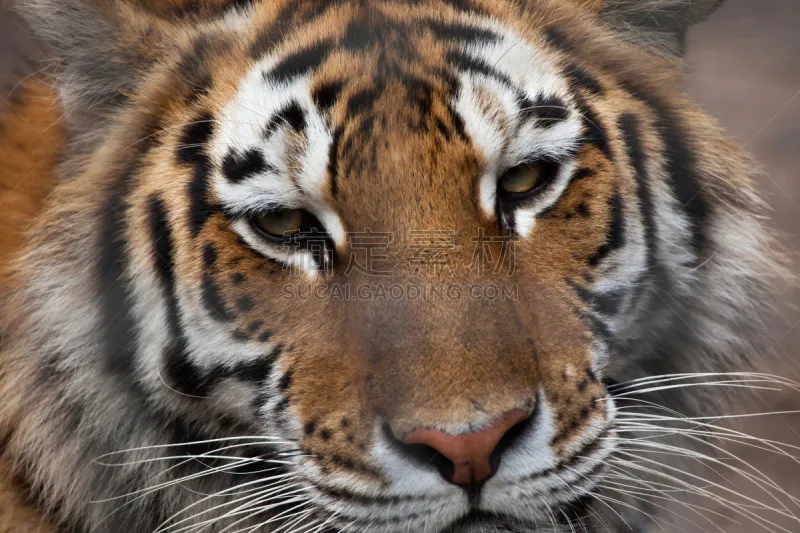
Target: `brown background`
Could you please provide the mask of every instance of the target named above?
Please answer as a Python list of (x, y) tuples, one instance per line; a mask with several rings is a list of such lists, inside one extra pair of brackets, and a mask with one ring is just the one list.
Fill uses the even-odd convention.
[[(775, 219), (790, 253), (796, 256), (800, 246), (800, 0), (729, 0), (711, 18), (691, 31), (688, 40), (687, 59), (691, 73), (688, 82), (691, 93), (755, 158), (763, 167), (765, 175), (759, 182), (775, 211)], [(785, 319), (773, 325), (773, 348), (780, 356), (780, 366), (771, 371), (797, 379), (800, 375), (800, 312), (792, 308), (800, 303), (800, 290), (787, 290)], [(773, 479), (794, 497), (800, 497), (800, 467), (795, 461), (740, 445), (728, 447), (732, 452)], [(800, 415), (788, 414), (751, 419), (734, 426), (754, 435), (800, 446)], [(707, 502), (697, 502), (722, 515), (710, 515), (714, 525), (694, 517), (695, 525), (678, 521), (674, 523), (689, 532), (720, 531), (727, 533), (752, 533), (766, 531), (736, 516), (734, 512)], [(762, 392), (758, 405), (741, 405), (737, 412), (756, 412), (800, 410), (800, 392)], [(740, 476), (725, 475), (735, 489), (764, 502), (766, 497)], [(763, 514), (791, 532), (800, 532), (800, 523), (774, 514)], [(800, 514), (800, 507), (789, 505), (794, 514)], [(681, 530), (665, 525), (666, 533)], [(795, 271), (800, 262), (794, 257)], [(764, 523), (776, 531), (782, 530)]]
[[(775, 211), (775, 220), (791, 253), (800, 251), (800, 73), (800, 0), (730, 0), (708, 20), (691, 31), (688, 42), (689, 90), (763, 166), (765, 174), (760, 183)], [(800, 378), (800, 313), (790, 306), (800, 306), (800, 291), (787, 289), (786, 298), (787, 309), (784, 319), (773, 325), (773, 348), (780, 356), (780, 367), (771, 370), (786, 376)], [(800, 464), (790, 459), (736, 445), (729, 448), (745, 461), (762, 470), (793, 496), (800, 497)], [(29, 48), (24, 37), (0, 0), (0, 96), (6, 98), (10, 73), (18, 63), (19, 55)], [(736, 514), (715, 503), (702, 502), (703, 506), (720, 514), (709, 514), (712, 523), (693, 517), (697, 525), (679, 520), (663, 525), (665, 533), (713, 531), (728, 533), (751, 533), (762, 530), (752, 523), (743, 521), (737, 525)], [(786, 414), (748, 420), (735, 426), (755, 435), (800, 446), (800, 416)], [(738, 405), (738, 412), (752, 412), (800, 410), (800, 392), (762, 392), (759, 405)], [(741, 477), (727, 475), (728, 481), (738, 490), (763, 500), (765, 495), (756, 491)], [(785, 527), (783, 531), (800, 532), (800, 524), (774, 514), (769, 517)], [(800, 507), (795, 504), (793, 511), (800, 514)], [(690, 516), (683, 508), (677, 511)]]

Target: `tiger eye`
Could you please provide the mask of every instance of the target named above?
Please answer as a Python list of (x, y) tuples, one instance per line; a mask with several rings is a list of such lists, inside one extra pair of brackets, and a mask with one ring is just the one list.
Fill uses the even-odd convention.
[(513, 194), (523, 194), (531, 191), (538, 187), (543, 181), (542, 170), (542, 165), (535, 163), (531, 163), (517, 166), (506, 172), (501, 178), (499, 184), (503, 191)]
[(286, 209), (264, 213), (255, 217), (254, 224), (262, 231), (270, 236), (282, 238), (301, 231), (304, 218), (304, 211), (297, 209), (292, 210)]

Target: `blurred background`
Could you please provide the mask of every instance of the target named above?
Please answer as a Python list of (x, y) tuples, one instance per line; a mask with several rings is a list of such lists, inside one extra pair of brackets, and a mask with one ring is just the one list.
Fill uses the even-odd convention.
[[(721, 122), (726, 129), (762, 166), (765, 174), (759, 183), (774, 210), (775, 219), (787, 247), (794, 256), (795, 272), (800, 264), (796, 256), (800, 248), (800, 0), (729, 0), (707, 20), (691, 30), (687, 41), (688, 88), (698, 102)], [(780, 354), (781, 367), (772, 371), (797, 380), (800, 375), (800, 290), (787, 291), (785, 319), (773, 325), (773, 350)], [(769, 476), (792, 496), (800, 498), (800, 467), (795, 460), (745, 446), (728, 446), (731, 452)], [(786, 414), (755, 418), (730, 423), (736, 430), (800, 447), (800, 414)], [(708, 530), (729, 533), (753, 533), (760, 530), (719, 505), (711, 505), (706, 501), (699, 504), (721, 514), (712, 516), (714, 525), (704, 522), (674, 524), (692, 533)], [(759, 405), (742, 407), (741, 412), (800, 411), (800, 392), (761, 392)], [(763, 501), (765, 495), (742, 478), (726, 474), (727, 479), (735, 488)], [(800, 532), (800, 527), (776, 513), (769, 517), (776, 525), (765, 524), (776, 531)]]
[[(776, 222), (791, 253), (796, 255), (800, 248), (800, 0), (728, 0), (711, 18), (693, 29), (687, 40), (688, 88), (698, 102), (722, 124), (761, 164), (765, 172), (760, 184), (774, 209)], [(780, 366), (772, 372), (800, 380), (800, 291), (787, 289), (785, 318), (772, 326), (773, 350), (780, 355)], [(0, 0), (0, 98), (8, 99), (14, 73), (22, 69), (20, 58), (30, 53), (34, 46), (8, 9)], [(795, 460), (741, 445), (730, 445), (729, 450), (773, 479), (792, 496), (800, 498), (800, 464)], [(754, 435), (800, 447), (800, 415), (788, 413), (731, 422), (731, 426)], [(743, 522), (724, 506), (703, 502), (703, 506), (711, 512), (712, 521), (676, 522), (664, 524), (664, 531), (751, 533), (757, 530), (752, 523)], [(757, 406), (741, 406), (738, 412), (800, 411), (800, 392), (763, 392)], [(800, 532), (800, 528), (776, 512), (766, 530)], [(764, 496), (743, 479), (726, 474), (727, 481), (737, 490), (763, 500)]]

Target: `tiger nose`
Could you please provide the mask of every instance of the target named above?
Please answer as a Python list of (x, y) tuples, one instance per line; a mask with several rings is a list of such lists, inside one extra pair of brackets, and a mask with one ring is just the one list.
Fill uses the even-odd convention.
[(416, 429), (403, 439), (403, 443), (410, 447), (425, 446), (441, 456), (438, 461), (434, 455), (428, 463), (436, 465), (444, 478), (451, 483), (470, 489), (478, 488), (496, 472), (502, 451), (510, 443), (503, 437), (509, 437), (514, 429), (519, 427), (529, 416), (527, 412), (522, 410), (514, 410), (506, 413), (491, 426), (472, 433), (453, 435), (439, 430), (427, 428)]

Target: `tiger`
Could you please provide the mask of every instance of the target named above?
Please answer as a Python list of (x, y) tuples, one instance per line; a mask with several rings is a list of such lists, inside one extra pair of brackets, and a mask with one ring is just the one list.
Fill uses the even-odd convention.
[[(790, 271), (755, 183), (757, 167), (683, 91), (685, 33), (722, 3), (715, 0), (17, 0), (13, 7), (55, 58), (45, 82), (26, 82), (17, 111), (3, 114), (3, 138), (28, 135), (28, 141), (4, 144), (3, 235), (15, 235), (3, 249), (0, 345), (0, 494), (9, 530), (62, 533), (177, 532), (415, 533), (650, 532), (670, 511), (642, 494), (711, 496), (696, 474), (669, 465), (681, 451), (711, 458), (694, 438), (683, 448), (655, 444), (659, 420), (691, 421), (694, 432), (724, 399), (721, 385), (773, 380), (755, 371), (765, 368), (764, 326)], [(752, 503), (729, 511), (762, 526), (769, 523)], [(31, 200), (8, 200), (8, 188)]]

